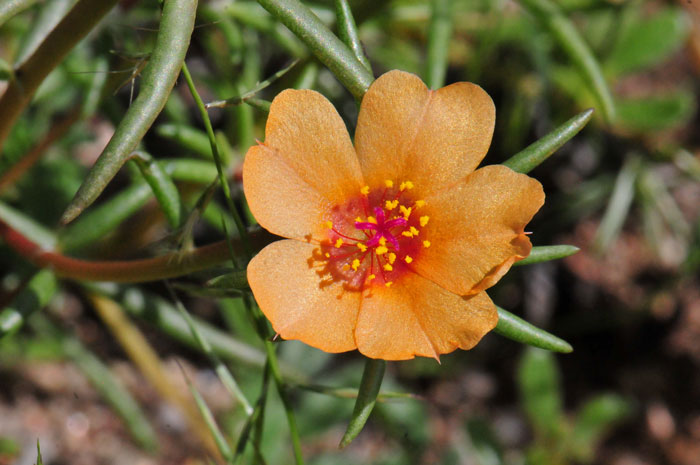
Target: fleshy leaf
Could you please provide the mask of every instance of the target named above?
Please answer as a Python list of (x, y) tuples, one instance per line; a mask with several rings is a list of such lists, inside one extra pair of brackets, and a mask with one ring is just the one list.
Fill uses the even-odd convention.
[(377, 359), (368, 359), (366, 362), (355, 406), (349, 423), (346, 431), (340, 443), (340, 448), (344, 448), (352, 442), (362, 430), (376, 402), (377, 398), (383, 379), (386, 366), (386, 361)]
[(590, 120), (593, 114), (593, 109), (587, 109), (567, 121), (542, 138), (530, 145), (507, 160), (503, 164), (517, 172), (524, 173), (528, 173), (544, 161), (552, 154), (577, 134)]
[(332, 33), (312, 11), (298, 0), (258, 0), (258, 3), (284, 24), (298, 37), (303, 41), (316, 56), (356, 98), (360, 100), (374, 79), (372, 73), (358, 60), (350, 49), (336, 36)]
[(129, 108), (108, 144), (93, 167), (63, 215), (61, 221), (65, 224), (73, 220), (86, 208), (91, 205), (129, 157), (161, 111), (165, 104), (178, 76), (190, 42), (190, 38), (193, 30), (197, 4), (197, 0), (172, 0), (164, 3), (159, 30), (151, 57), (142, 74), (139, 94)]
[(537, 246), (532, 248), (529, 256), (522, 260), (515, 262), (513, 266), (529, 265), (531, 264), (554, 260), (564, 258), (572, 255), (576, 253), (580, 250), (578, 247), (570, 245), (554, 245), (550, 246)]
[(497, 306), (499, 318), (498, 324), (493, 331), (500, 335), (515, 341), (555, 352), (568, 353), (573, 351), (572, 346), (567, 342), (535, 326), (513, 314)]
[(372, 69), (369, 61), (365, 55), (359, 36), (356, 24), (347, 0), (335, 0), (335, 5), (338, 31), (340, 39), (349, 47), (358, 61), (364, 65), (371, 74)]

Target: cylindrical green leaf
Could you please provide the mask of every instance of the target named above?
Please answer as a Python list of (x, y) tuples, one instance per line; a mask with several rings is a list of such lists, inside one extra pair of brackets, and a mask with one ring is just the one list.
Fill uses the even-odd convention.
[(59, 248), (64, 251), (75, 251), (95, 242), (113, 230), (122, 222), (137, 212), (152, 196), (152, 189), (146, 182), (139, 181), (89, 211), (77, 221), (62, 229), (59, 233)]
[(527, 173), (539, 165), (580, 131), (590, 120), (593, 113), (593, 109), (587, 109), (564, 123), (548, 134), (513, 156), (502, 164), (520, 173)]
[(506, 337), (515, 341), (555, 352), (568, 353), (573, 351), (572, 346), (567, 342), (539, 328), (501, 308), (497, 307), (499, 318), (498, 324), (493, 331), (502, 336)]
[(365, 55), (359, 36), (356, 24), (347, 0), (335, 0), (335, 5), (337, 21), (337, 26), (340, 39), (350, 48), (352, 52), (359, 62), (363, 64), (367, 70), (371, 73), (372, 69), (369, 61)]
[(160, 164), (156, 163), (151, 155), (142, 151), (135, 151), (132, 156), (144, 178), (151, 188), (153, 193), (168, 221), (173, 228), (179, 227), (180, 223), (181, 205), (179, 193), (171, 178), (166, 173)]
[(551, 246), (537, 246), (532, 248), (529, 256), (522, 260), (515, 262), (513, 266), (527, 265), (564, 258), (572, 255), (576, 253), (580, 250), (579, 248), (571, 245), (555, 245)]
[(387, 361), (378, 359), (367, 359), (354, 409), (346, 431), (340, 443), (340, 448), (343, 448), (350, 444), (363, 428), (376, 402), (377, 398), (383, 379)]
[(357, 99), (361, 98), (375, 78), (354, 55), (352, 51), (326, 27), (316, 15), (298, 0), (257, 0), (261, 5), (286, 26), (309, 47), (314, 54), (338, 79)]
[(197, 0), (169, 0), (164, 3), (159, 32), (150, 59), (143, 72), (140, 84), (140, 91), (116, 130), (114, 135), (93, 167), (60, 220), (65, 224), (73, 220), (88, 206), (95, 200), (129, 157), (164, 106), (179, 74), (192, 34), (197, 4)]
[(208, 136), (202, 131), (191, 127), (178, 124), (159, 124), (155, 131), (160, 136), (172, 140), (186, 149), (192, 151), (196, 154), (208, 159), (212, 159)]

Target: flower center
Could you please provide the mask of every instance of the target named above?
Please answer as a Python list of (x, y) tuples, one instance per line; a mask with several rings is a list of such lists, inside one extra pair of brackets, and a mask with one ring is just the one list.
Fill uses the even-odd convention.
[(371, 189), (367, 185), (360, 190), (360, 195), (351, 199), (343, 205), (336, 206), (331, 211), (325, 225), (328, 229), (328, 241), (321, 244), (322, 252), (327, 264), (327, 269), (334, 278), (346, 281), (348, 289), (360, 290), (373, 285), (390, 286), (413, 266), (423, 250), (431, 245), (429, 241), (425, 240), (422, 231), (428, 224), (430, 219), (427, 215), (420, 215), (420, 210), (426, 203), (421, 200), (414, 200), (411, 191), (415, 185), (410, 181), (396, 183), (387, 179), (382, 187)]

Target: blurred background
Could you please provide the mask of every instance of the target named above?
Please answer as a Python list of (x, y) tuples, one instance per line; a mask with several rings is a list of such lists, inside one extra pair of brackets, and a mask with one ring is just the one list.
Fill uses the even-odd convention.
[[(700, 59), (700, 5), (694, 0), (557, 0), (554, 13), (540, 0), (366, 1), (349, 2), (375, 76), (396, 68), (426, 76), (426, 50), (437, 4), (447, 4), (448, 47), (445, 83), (473, 81), (493, 97), (497, 110), (496, 131), (485, 164), (500, 163), (588, 107), (597, 108), (591, 123), (531, 175), (543, 182), (548, 201), (529, 227), (534, 245), (573, 244), (582, 251), (563, 260), (515, 268), (489, 292), (496, 303), (573, 344), (574, 353), (554, 355), (490, 334), (473, 350), (443, 356), (440, 364), (428, 359), (389, 363), (382, 390), (411, 394), (380, 401), (363, 433), (344, 451), (337, 448), (355, 401), (344, 392), (327, 388), (358, 388), (364, 362), (358, 353), (329, 355), (296, 342), (277, 343), (282, 367), (297, 387), (289, 391), (308, 464), (531, 464), (700, 465), (700, 136), (698, 115)], [(46, 464), (198, 464), (217, 456), (188, 389), (188, 379), (213, 413), (224, 436), (234, 444), (245, 424), (245, 412), (226, 390), (180, 318), (175, 302), (164, 283), (123, 286), (56, 281), (49, 273), (42, 275), (0, 240), (0, 307), (17, 305), (16, 296), (28, 281), (39, 287), (45, 307), (0, 337), (0, 464), (35, 464), (37, 439)], [(14, 212), (45, 227), (67, 255), (102, 260), (145, 257), (218, 240), (235, 228), (221, 193), (209, 187), (216, 174), (202, 120), (184, 80), (180, 78), (159, 118), (143, 139), (142, 148), (167, 166), (187, 214), (176, 228), (169, 222), (137, 167), (127, 163), (94, 206), (70, 226), (58, 228), (58, 220), (136, 95), (158, 28), (160, 9), (157, 0), (122, 0), (48, 77), (6, 140), (0, 160), (0, 212), (4, 221)], [(249, 225), (254, 222), (241, 199), (240, 166), (247, 148), (264, 136), (265, 102), (287, 87), (315, 89), (329, 97), (353, 132), (358, 112), (354, 99), (290, 31), (253, 1), (201, 0), (186, 62), (205, 103), (253, 92), (254, 102), (209, 111), (222, 156), (230, 169), (232, 195)], [(184, 307), (197, 319), (249, 400), (260, 395), (264, 350), (244, 310), (249, 297), (236, 290), (203, 287), (214, 270), (171, 282)], [(14, 63), (22, 63), (76, 1), (43, 0), (0, 23), (0, 94), (5, 90)], [(554, 31), (561, 20), (576, 30), (598, 62), (615, 112), (607, 111)], [(274, 389), (270, 389), (260, 450), (269, 464), (293, 463), (284, 409)], [(333, 1), (304, 2), (332, 29), (336, 18)], [(257, 86), (295, 61), (294, 66), (267, 86)], [(249, 447), (242, 463), (256, 463)]]

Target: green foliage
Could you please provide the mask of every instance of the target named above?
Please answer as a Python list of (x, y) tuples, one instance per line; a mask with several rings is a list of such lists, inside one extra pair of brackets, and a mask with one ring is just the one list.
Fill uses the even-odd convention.
[(637, 7), (627, 19), (626, 28), (624, 24), (616, 40), (615, 45), (606, 58), (606, 70), (610, 75), (617, 76), (630, 73), (661, 64), (670, 56), (679, 50), (688, 37), (689, 27), (689, 22), (686, 16), (680, 9), (672, 7), (657, 11), (653, 15), (644, 18)]
[[(516, 371), (522, 409), (534, 433), (534, 442), (509, 451), (482, 404), (464, 412), (456, 400), (447, 411), (435, 399), (461, 393), (462, 370), (483, 370), (495, 377), (489, 346), (515, 347), (490, 337), (474, 352), (443, 357), (441, 366), (428, 359), (392, 364), (324, 353), (296, 342), (279, 342), (252, 299), (245, 272), (247, 259), (275, 238), (260, 232), (243, 196), (240, 173), (244, 152), (263, 135), (271, 100), (285, 88), (314, 89), (329, 97), (352, 130), (360, 99), (376, 75), (394, 67), (420, 74), (431, 88), (471, 79), (487, 89), (499, 107), (496, 131), (487, 164), (500, 161), (521, 174), (536, 170), (547, 191), (548, 205), (536, 218), (534, 244), (559, 243), (562, 232), (599, 224), (594, 243), (600, 252), (611, 251), (620, 238), (639, 229), (660, 258), (671, 238), (684, 255), (673, 276), (665, 275), (660, 287), (688, 281), (699, 266), (700, 223), (689, 215), (682, 188), (700, 177), (692, 131), (697, 103), (697, 85), (682, 79), (657, 83), (661, 67), (674, 66), (691, 29), (682, 7), (584, 0), (521, 0), (522, 10), (506, 2), (455, 0), (334, 1), (317, 4), (295, 0), (127, 2), (107, 15), (117, 1), (0, 0), (0, 86), (0, 229), (16, 232), (46, 251), (57, 251), (72, 266), (171, 253), (163, 267), (178, 276), (188, 271), (194, 245), (231, 236), (231, 250), (222, 241), (206, 266), (173, 285), (184, 297), (164, 299), (163, 286), (122, 286), (88, 283), (94, 276), (31, 267), (39, 251), (9, 254), (6, 243), (0, 243), (2, 278), (0, 321), (0, 372), (39, 360), (71, 361), (124, 423), (136, 444), (153, 451), (158, 442), (148, 417), (103, 361), (112, 341), (79, 340), (67, 327), (93, 330), (96, 323), (64, 306), (61, 295), (84, 304), (81, 294), (88, 291), (110, 296), (154, 334), (154, 344), (210, 366), (236, 407), (218, 412), (193, 385), (192, 394), (224, 459), (237, 463), (312, 463), (357, 463), (357, 452), (378, 449), (372, 463), (412, 463), (442, 454), (441, 463), (509, 464), (512, 458), (534, 464), (591, 463), (612, 427), (631, 413), (630, 401), (613, 392), (594, 395), (575, 409), (564, 408), (561, 377), (553, 354), (542, 350), (526, 349)], [(499, 307), (496, 333), (523, 344), (563, 353), (574, 350), (567, 342)], [(532, 276), (520, 267), (500, 289), (513, 309), (545, 289), (519, 290)], [(579, 247), (541, 245), (516, 265), (529, 265), (565, 258), (579, 251)], [(544, 323), (577, 342), (577, 353), (590, 351), (578, 336), (585, 330), (569, 313)], [(159, 280), (167, 275), (144, 275), (127, 265), (114, 272), (127, 280)], [(57, 219), (80, 187), (64, 218), (72, 219), (102, 194), (100, 201), (67, 226), (56, 228)], [(0, 440), (0, 459), (17, 453), (16, 444)], [(562, 298), (557, 311), (575, 313), (576, 303)], [(339, 442), (347, 448), (330, 452), (317, 446)], [(456, 429), (438, 438), (436, 424)], [(592, 260), (591, 245), (583, 243), (584, 260)], [(444, 453), (433, 448), (437, 439), (444, 441)]]
[(550, 353), (536, 349), (526, 349), (519, 363), (518, 380), (523, 408), (535, 433), (535, 441), (527, 453), (527, 463), (532, 465), (549, 464), (553, 465), (570, 463), (574, 460), (578, 463), (590, 463), (594, 460), (596, 448), (613, 426), (629, 416), (631, 412), (629, 401), (616, 394), (599, 394), (583, 404), (573, 416), (569, 417), (564, 415), (559, 372), (554, 356)]

